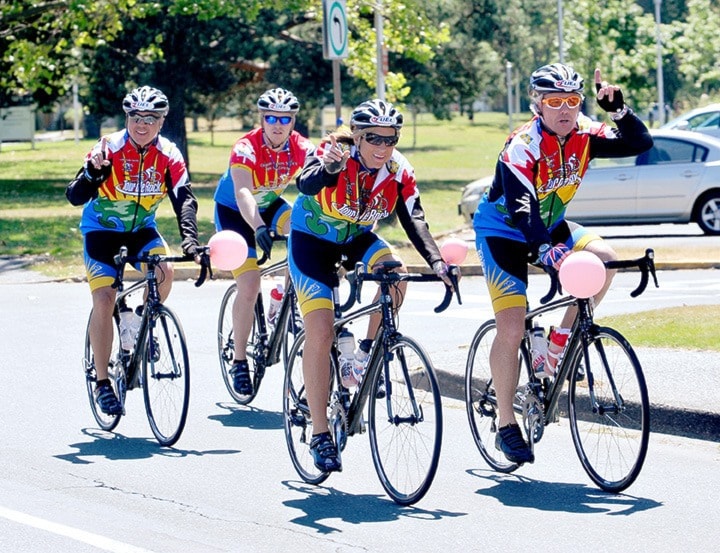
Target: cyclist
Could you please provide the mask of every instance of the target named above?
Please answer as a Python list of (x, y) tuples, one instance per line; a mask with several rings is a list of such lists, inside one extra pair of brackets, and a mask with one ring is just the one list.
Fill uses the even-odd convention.
[(257, 247), (269, 257), (272, 246), (270, 229), (282, 234), (289, 233), (290, 205), (281, 195), (300, 171), (308, 154), (314, 150), (313, 144), (294, 129), (299, 102), (289, 90), (274, 88), (262, 93), (257, 102), (261, 126), (239, 138), (233, 147), (227, 169), (220, 179), (215, 194), (215, 220), (217, 230), (233, 230), (242, 235), (248, 243), (249, 249), (246, 261), (231, 272), (237, 283), (237, 292), (233, 307), (234, 359), (231, 371), (235, 392), (248, 396), (253, 391), (245, 347), (253, 325), (253, 307), (260, 289)]
[[(199, 246), (197, 224), (197, 202), (192, 191), (185, 162), (177, 146), (159, 134), (169, 109), (168, 98), (159, 90), (146, 85), (130, 91), (123, 99), (122, 106), (126, 116), (124, 129), (103, 137), (87, 155), (83, 165), (66, 190), (66, 196), (72, 205), (84, 205), (80, 225), (84, 241), (84, 260), (92, 297), (92, 310), (89, 335), (94, 357), (97, 380), (95, 394), (98, 405), (105, 414), (119, 414), (122, 408), (110, 385), (107, 374), (113, 335), (113, 314), (116, 292), (112, 285), (118, 272), (112, 259), (122, 246), (127, 246), (129, 255), (137, 255), (143, 251), (160, 254), (168, 254), (168, 246), (158, 230), (155, 215), (161, 201), (168, 195), (176, 215), (182, 240), (182, 249), (185, 254), (195, 255)], [(157, 269), (160, 294), (164, 300), (170, 294), (173, 278), (173, 266), (164, 262)]]
[[(571, 250), (589, 250), (604, 260), (616, 259), (616, 253), (601, 238), (565, 218), (566, 207), (576, 192), (593, 157), (622, 157), (640, 154), (652, 147), (652, 139), (646, 127), (625, 103), (621, 88), (602, 82), (600, 69), (594, 70), (598, 105), (609, 114), (617, 128), (591, 120), (580, 112), (583, 99), (583, 79), (569, 65), (551, 64), (539, 68), (531, 76), (529, 89), (533, 118), (510, 134), (499, 157), (492, 185), (484, 195), (474, 216), (476, 243), (496, 319), (497, 334), (490, 353), (490, 365), (498, 403), (498, 429), (495, 446), (511, 461), (517, 463), (534, 462), (534, 457), (515, 420), (513, 399), (518, 380), (517, 360), (521, 340), (525, 330), (524, 321), (527, 305), (528, 262), (536, 261), (557, 269)], [(564, 315), (560, 328), (567, 329), (575, 318), (576, 308), (570, 307)], [(595, 298), (597, 303), (609, 288), (613, 274), (609, 273), (604, 287)]]
[[(300, 192), (292, 211), (288, 261), (305, 327), (306, 341), (303, 357), (303, 371), (309, 407), (313, 422), (312, 453), (317, 469), (328, 472), (342, 470), (336, 448), (329, 432), (326, 409), (329, 392), (330, 352), (334, 338), (334, 308), (332, 292), (337, 283), (336, 263), (342, 260), (344, 268), (351, 269), (360, 260), (368, 268), (385, 261), (400, 261), (388, 244), (373, 231), (375, 224), (395, 212), (410, 240), (435, 273), (447, 280), (447, 268), (426, 223), (413, 170), (407, 159), (395, 149), (403, 123), (403, 115), (389, 103), (376, 99), (359, 104), (352, 113), (349, 128), (330, 134), (307, 160), (298, 181)], [(373, 339), (380, 323), (380, 315), (376, 312), (369, 321), (367, 339)], [(402, 266), (396, 270), (406, 272), (406, 268)]]

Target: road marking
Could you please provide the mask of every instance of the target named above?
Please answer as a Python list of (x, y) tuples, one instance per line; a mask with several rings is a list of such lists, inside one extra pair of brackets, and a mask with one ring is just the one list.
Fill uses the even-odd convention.
[(96, 534), (61, 524), (53, 522), (20, 512), (5, 508), (0, 505), (0, 517), (4, 518), (11, 521), (33, 527), (91, 545), (100, 549), (116, 553), (152, 553), (152, 551), (143, 548), (137, 547)]

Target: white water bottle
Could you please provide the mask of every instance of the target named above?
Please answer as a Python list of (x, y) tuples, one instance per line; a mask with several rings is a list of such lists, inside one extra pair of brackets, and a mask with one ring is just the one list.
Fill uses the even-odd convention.
[(541, 379), (552, 375), (545, 373), (545, 367), (547, 354), (548, 344), (545, 336), (544, 329), (535, 323), (531, 332), (531, 357), (534, 374)]
[(282, 284), (277, 284), (277, 286), (271, 291), (270, 296), (270, 304), (268, 310), (268, 323), (271, 325), (275, 325), (277, 316), (284, 294), (284, 288)]
[(364, 375), (369, 356), (369, 352), (373, 341), (369, 339), (364, 339), (359, 341), (359, 346), (355, 352), (354, 357), (354, 376), (359, 385)]
[(357, 385), (358, 383), (354, 375), (354, 337), (352, 333), (343, 328), (338, 335), (337, 342), (337, 347), (339, 354), (339, 359), (342, 385), (347, 388), (351, 388)]
[(130, 351), (134, 348), (135, 334), (133, 328), (134, 319), (136, 316), (133, 310), (129, 308), (125, 308), (119, 311), (119, 328), (121, 345), (123, 350)]

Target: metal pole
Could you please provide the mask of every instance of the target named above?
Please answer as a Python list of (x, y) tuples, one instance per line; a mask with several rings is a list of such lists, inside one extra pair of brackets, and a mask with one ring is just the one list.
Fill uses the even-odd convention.
[(558, 0), (558, 41), (559, 59), (560, 63), (564, 63), (564, 59), (563, 22), (563, 0)]
[(377, 0), (375, 8), (374, 19), (376, 34), (376, 92), (377, 98), (384, 101), (385, 99), (385, 87), (383, 61), (384, 61), (383, 43), (384, 39), (383, 34), (383, 27), (382, 0)]
[(335, 128), (339, 127), (342, 123), (342, 114), (341, 110), (342, 106), (341, 83), (340, 76), (340, 59), (333, 59), (332, 62), (333, 87), (334, 93), (335, 117)]
[(657, 55), (657, 77), (658, 99), (658, 123), (660, 127), (665, 121), (664, 83), (663, 78), (663, 63), (662, 40), (660, 22), (661, 24), (661, 8), (662, 0), (654, 0), (655, 4), (656, 33)]
[(507, 100), (509, 121), (509, 132), (512, 132), (513, 128), (513, 107), (512, 100), (513, 102), (512, 81), (512, 63), (507, 60), (506, 64), (507, 96)]

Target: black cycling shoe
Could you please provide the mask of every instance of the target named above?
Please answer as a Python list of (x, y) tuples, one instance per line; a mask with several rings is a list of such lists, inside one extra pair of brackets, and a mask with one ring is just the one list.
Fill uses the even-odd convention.
[(495, 447), (502, 452), (509, 461), (519, 464), (534, 462), (534, 455), (525, 441), (518, 425), (514, 424), (503, 427), (496, 433)]
[(109, 384), (101, 384), (96, 387), (94, 394), (96, 402), (102, 412), (112, 416), (122, 414), (122, 406), (116, 396), (112, 388)]
[(310, 451), (314, 460), (315, 467), (322, 472), (341, 472), (342, 468), (335, 444), (333, 442), (329, 432), (326, 432), (313, 436), (310, 445)]
[(253, 387), (247, 360), (240, 361), (235, 361), (229, 373), (233, 376), (233, 387), (236, 392), (241, 395), (251, 395), (253, 391)]

